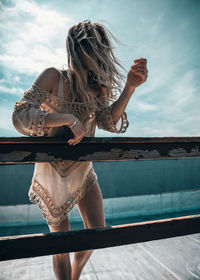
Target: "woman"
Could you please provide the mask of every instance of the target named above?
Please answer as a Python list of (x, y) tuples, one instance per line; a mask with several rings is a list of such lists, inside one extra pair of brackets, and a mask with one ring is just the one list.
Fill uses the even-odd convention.
[[(125, 87), (116, 101), (117, 92), (120, 92), (120, 87), (122, 76), (117, 68), (120, 64), (113, 53), (113, 48), (111, 42), (111, 34), (103, 25), (85, 20), (71, 27), (68, 33), (66, 43), (68, 58), (68, 71), (49, 68), (41, 73), (30, 89), (25, 92), (23, 97), (15, 106), (13, 114), (13, 122), (17, 130), (23, 134), (31, 136), (70, 137), (68, 145), (77, 145), (85, 135), (89, 137), (94, 136), (96, 126), (115, 133), (122, 133), (126, 131), (128, 123), (125, 111), (126, 106), (136, 87), (145, 82), (147, 78), (146, 59), (142, 58), (134, 60), (135, 64), (131, 68), (128, 74)], [(68, 231), (70, 227), (68, 213), (76, 203), (86, 228), (93, 228), (104, 227), (105, 223), (102, 196), (93, 167), (91, 162), (69, 162), (36, 163), (29, 194), (30, 200), (38, 204), (42, 210), (51, 232)], [(75, 280), (79, 279), (82, 270), (93, 250), (75, 252), (72, 266), (68, 253), (53, 255), (53, 266), (56, 279), (70, 279)]]

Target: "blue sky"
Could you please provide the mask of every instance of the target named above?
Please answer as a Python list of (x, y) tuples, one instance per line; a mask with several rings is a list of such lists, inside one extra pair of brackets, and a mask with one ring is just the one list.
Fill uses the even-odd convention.
[(147, 82), (136, 89), (126, 109), (130, 125), (126, 133), (117, 135), (97, 129), (96, 136), (127, 136), (131, 137), (196, 136), (200, 135), (200, 19), (200, 0), (100, 0), (72, 0), (42, 1), (16, 0), (10, 1), (0, 0), (0, 34), (1, 38), (0, 49), (0, 136), (17, 136), (21, 135), (13, 128), (11, 117), (14, 104), (22, 97), (24, 91), (29, 88), (39, 73), (47, 67), (53, 66), (58, 68), (67, 63), (65, 40), (69, 27), (81, 20), (102, 21), (125, 45), (116, 45), (116, 53), (122, 64), (128, 71), (134, 60), (140, 57), (147, 57), (148, 78)]

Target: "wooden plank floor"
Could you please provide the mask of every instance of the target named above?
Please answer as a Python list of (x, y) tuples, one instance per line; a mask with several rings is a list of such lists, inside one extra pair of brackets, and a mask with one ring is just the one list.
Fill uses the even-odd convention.
[[(91, 257), (82, 274), (81, 280), (134, 280), (195, 280), (200, 279), (200, 233), (186, 236), (135, 244), (117, 247), (96, 250)], [(51, 280), (55, 279), (53, 275), (51, 256), (43, 256), (45, 257), (40, 257), (16, 260), (0, 262), (0, 280), (31, 280), (35, 279), (42, 280)]]

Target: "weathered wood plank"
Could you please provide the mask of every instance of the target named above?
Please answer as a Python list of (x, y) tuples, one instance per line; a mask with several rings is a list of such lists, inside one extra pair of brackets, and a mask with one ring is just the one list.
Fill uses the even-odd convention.
[(195, 216), (190, 216), (168, 219), (125, 225), (115, 226), (97, 229), (82, 230), (65, 232), (63, 233), (52, 233), (31, 235), (15, 237), (6, 237), (0, 238), (0, 260), (6, 260), (10, 259), (31, 257), (54, 254), (59, 253), (80, 251), (84, 250), (111, 247), (134, 243), (161, 239), (178, 236), (181, 236), (200, 232), (200, 215), (193, 215)]
[[(200, 272), (198, 268), (200, 261), (200, 245), (191, 239), (186, 236), (185, 237), (168, 239), (163, 240), (159, 240), (155, 242), (151, 242), (138, 244), (138, 246), (148, 254), (150, 255), (148, 256), (156, 259), (154, 260), (162, 264), (166, 267), (177, 276), (178, 279), (185, 279), (189, 280), (194, 279), (198, 279), (198, 276), (200, 276)], [(179, 255), (179, 258), (176, 257)]]
[[(139, 280), (137, 279), (146, 280), (177, 280), (177, 277), (173, 274), (166, 268), (149, 256), (145, 251), (140, 248), (140, 244), (134, 244), (117, 247), (102, 249), (95, 251), (90, 259), (90, 261), (97, 275), (97, 278), (101, 280), (117, 279), (118, 280)], [(163, 248), (163, 252), (167, 247)], [(158, 242), (157, 240), (153, 242)], [(146, 243), (151, 243), (150, 241)], [(175, 255), (178, 257), (178, 254)], [(185, 278), (181, 278), (182, 280)]]
[(30, 163), (37, 162), (60, 161), (66, 161), (70, 160), (79, 161), (114, 161), (131, 160), (164, 159), (169, 159), (191, 157), (200, 157), (200, 137), (180, 137), (146, 138), (86, 138), (77, 145), (75, 146), (71, 146), (67, 144), (67, 140), (43, 137), (38, 138), (36, 137), (22, 137), (20, 138), (4, 137), (0, 139), (0, 164), (13, 163)]
[[(15, 279), (24, 280), (55, 280), (52, 263), (52, 257), (50, 256), (41, 256), (43, 257), (28, 258), (22, 259), (12, 260), (1, 262), (0, 263), (0, 279), (3, 280), (17, 280)], [(81, 275), (81, 280), (97, 280), (96, 276), (95, 278), (95, 273), (89, 262), (88, 262), (83, 271)], [(71, 254), (71, 262), (72, 260), (72, 255), (74, 254)]]
[(24, 280), (31, 280), (35, 279), (42, 280), (55, 280), (54, 274), (53, 272), (52, 261), (50, 256), (44, 256), (42, 257), (25, 259), (21, 259), (17, 260), (7, 261), (0, 263), (0, 279), (3, 280), (17, 280), (15, 279)]
[[(88, 143), (86, 142), (93, 143), (131, 143), (143, 143), (150, 142), (148, 143), (161, 142), (159, 143), (166, 142), (170, 143), (177, 142), (200, 142), (200, 136), (198, 137), (192, 137), (187, 136), (183, 137), (86, 137), (80, 142), (83, 143)], [(0, 144), (5, 144), (14, 143), (18, 144), (23, 143), (36, 143), (34, 144), (41, 143), (50, 143), (65, 144), (67, 140), (67, 139), (62, 138), (48, 137), (0, 137)]]

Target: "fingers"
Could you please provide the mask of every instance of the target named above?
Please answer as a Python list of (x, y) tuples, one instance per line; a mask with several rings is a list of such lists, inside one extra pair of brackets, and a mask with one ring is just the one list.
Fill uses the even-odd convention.
[(140, 64), (131, 66), (131, 68), (138, 69), (138, 70), (145, 69), (147, 68), (143, 65), (138, 65)]
[(69, 145), (73, 145), (73, 146), (79, 143), (82, 139), (83, 138), (76, 140), (72, 138), (72, 140), (71, 138), (68, 142)]
[(133, 65), (138, 66), (145, 66), (146, 68), (146, 63), (144, 61), (141, 61), (137, 62)]
[(146, 76), (145, 79), (147, 79), (148, 73), (148, 71), (146, 67), (147, 61), (147, 59), (140, 57), (140, 59), (135, 59), (134, 62), (135, 63), (132, 67), (131, 65), (131, 70), (135, 71), (138, 75), (139, 74)]
[(138, 59), (134, 60), (135, 65), (134, 63), (134, 65), (137, 66), (142, 66), (146, 67), (147, 63), (147, 59), (141, 58), (142, 59)]
[(147, 71), (146, 67), (142, 66), (138, 66), (134, 65), (135, 66), (131, 66), (131, 70), (135, 71), (137, 73), (147, 74), (148, 73), (148, 69)]
[(141, 62), (145, 64), (146, 66), (147, 62), (147, 59), (141, 57), (140, 59), (135, 59), (134, 62), (137, 63)]
[(68, 142), (69, 145), (75, 145), (79, 143), (83, 138), (86, 135), (87, 131), (83, 125), (78, 118), (77, 121), (75, 125), (75, 126), (72, 127), (71, 130), (74, 135), (74, 138), (69, 139)]
[(140, 66), (142, 67), (132, 66), (131, 69), (141, 71), (148, 72), (148, 70), (144, 67)]
[(69, 140), (68, 139), (68, 144), (71, 145), (75, 145), (79, 143), (83, 138), (83, 136), (77, 138), (73, 138)]
[(68, 144), (71, 145), (75, 145), (79, 143), (83, 138), (85, 135), (85, 133), (83, 133), (77, 137), (73, 138), (68, 140)]

